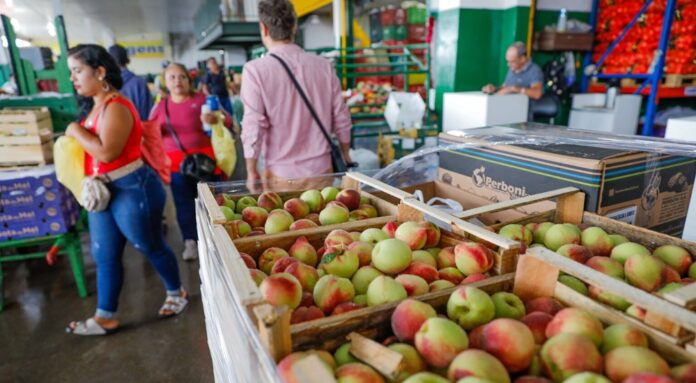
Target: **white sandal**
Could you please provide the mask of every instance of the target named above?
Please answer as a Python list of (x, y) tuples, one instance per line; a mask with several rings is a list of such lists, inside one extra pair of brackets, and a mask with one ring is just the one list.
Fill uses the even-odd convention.
[(99, 325), (94, 318), (89, 318), (84, 322), (80, 321), (74, 322), (76, 326), (72, 327), (69, 324), (66, 328), (66, 332), (77, 335), (89, 336), (106, 335), (111, 334), (117, 331), (119, 327), (112, 329), (107, 329)]
[[(188, 293), (182, 289), (182, 296), (167, 296), (164, 303), (159, 311), (159, 318), (166, 318), (174, 316), (180, 314), (184, 310), (188, 303)], [(169, 311), (171, 314), (163, 314), (162, 311)]]

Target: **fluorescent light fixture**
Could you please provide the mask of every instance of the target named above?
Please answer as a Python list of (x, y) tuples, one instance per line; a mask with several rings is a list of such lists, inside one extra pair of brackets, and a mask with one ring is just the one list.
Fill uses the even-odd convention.
[(55, 37), (56, 35), (56, 29), (54, 24), (50, 21), (48, 22), (47, 22), (46, 26), (48, 33), (51, 37)]
[(221, 55), (225, 54), (224, 53), (224, 50), (220, 50), (217, 52)]
[(32, 44), (28, 41), (23, 39), (17, 38), (15, 41), (16, 46), (20, 48), (26, 47), (30, 47), (31, 45)]

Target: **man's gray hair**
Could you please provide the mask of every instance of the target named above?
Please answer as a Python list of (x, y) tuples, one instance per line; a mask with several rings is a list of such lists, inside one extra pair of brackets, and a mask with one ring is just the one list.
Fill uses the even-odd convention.
[(510, 47), (510, 48), (514, 48), (517, 53), (518, 57), (522, 57), (527, 56), (527, 53), (526, 44), (520, 41), (518, 41), (513, 43)]

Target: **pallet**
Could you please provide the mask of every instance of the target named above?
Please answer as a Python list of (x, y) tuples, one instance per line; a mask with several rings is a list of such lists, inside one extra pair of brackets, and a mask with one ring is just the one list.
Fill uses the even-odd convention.
[[(545, 222), (582, 224), (599, 227), (611, 234), (620, 234), (632, 241), (643, 245), (652, 251), (657, 247), (664, 245), (673, 245), (681, 247), (689, 251), (692, 255), (696, 257), (696, 243), (687, 241), (664, 234), (618, 221), (589, 212), (583, 211), (583, 200), (576, 196), (574, 200), (567, 201), (563, 205), (557, 203), (557, 208), (526, 217), (490, 226), (496, 231), (506, 224), (516, 223), (521, 224)], [(685, 327), (673, 320), (658, 315), (659, 311), (650, 306), (645, 306), (648, 311), (645, 323), (661, 333), (673, 343), (683, 345), (694, 340), (694, 330)], [(467, 211), (463, 214), (464, 218), (469, 218), (515, 208), (557, 195), (563, 192), (559, 190), (495, 204)], [(696, 283), (679, 289), (662, 297), (655, 296), (657, 300), (673, 302), (683, 308), (696, 307)], [(637, 290), (626, 283), (621, 283), (627, 287)], [(574, 263), (579, 267), (585, 267), (581, 264)]]
[(663, 85), (666, 87), (673, 87), (692, 86), (696, 85), (696, 74), (666, 74), (664, 80)]

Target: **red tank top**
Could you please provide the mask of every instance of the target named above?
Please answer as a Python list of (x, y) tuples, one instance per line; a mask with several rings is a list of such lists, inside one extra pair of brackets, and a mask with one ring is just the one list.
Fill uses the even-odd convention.
[[(120, 155), (114, 160), (110, 162), (105, 162), (99, 161), (98, 166), (97, 174), (103, 174), (115, 170), (131, 163), (141, 158), (141, 150), (142, 124), (138, 114), (135, 108), (130, 101), (122, 97), (115, 97), (107, 101), (107, 105), (113, 102), (119, 103), (125, 105), (129, 110), (133, 119), (133, 125), (128, 139)], [(85, 152), (85, 175), (93, 175), (93, 158), (89, 153)], [(88, 128), (91, 133), (96, 134), (96, 125), (99, 120), (99, 112), (93, 117), (94, 125)], [(84, 119), (81, 125), (85, 125)]]

